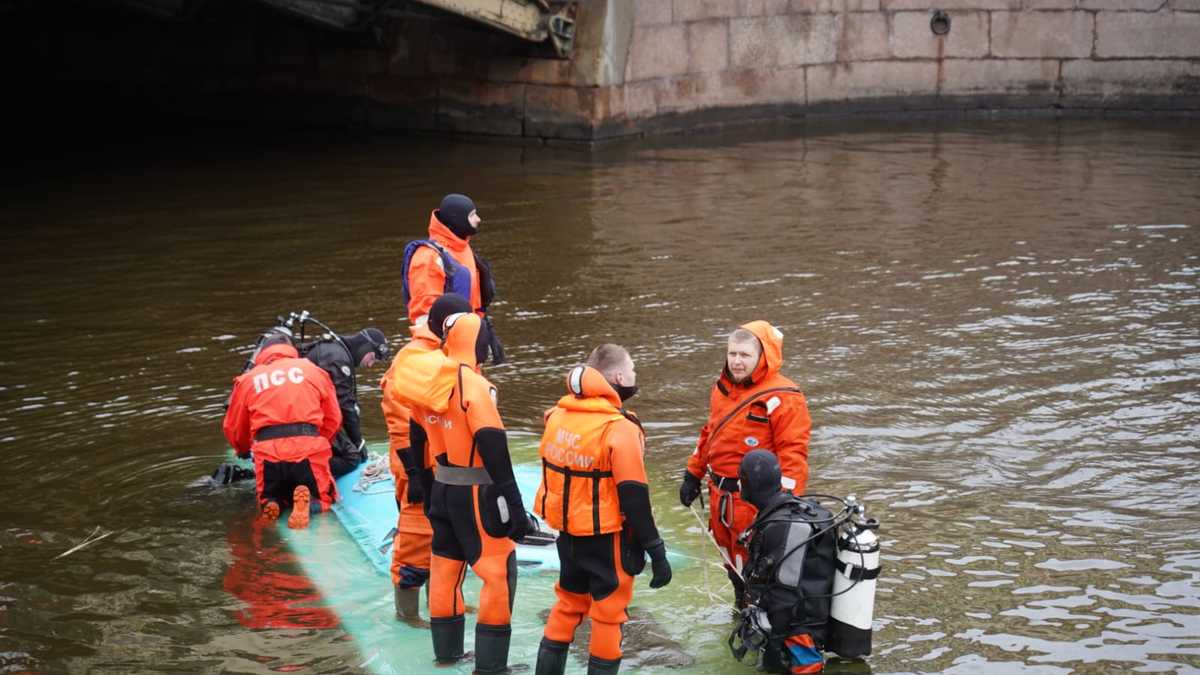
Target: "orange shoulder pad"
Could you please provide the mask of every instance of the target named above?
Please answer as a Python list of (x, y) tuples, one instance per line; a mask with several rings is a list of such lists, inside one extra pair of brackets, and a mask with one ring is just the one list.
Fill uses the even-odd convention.
[(403, 349), (396, 357), (393, 374), (388, 383), (389, 388), (386, 393), (408, 406), (419, 406), (436, 413), (444, 413), (447, 409), (450, 395), (457, 382), (458, 364), (439, 350), (404, 353)]

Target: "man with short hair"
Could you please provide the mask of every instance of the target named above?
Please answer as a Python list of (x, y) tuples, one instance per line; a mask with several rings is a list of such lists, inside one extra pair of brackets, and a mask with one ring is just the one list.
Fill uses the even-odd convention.
[(799, 496), (804, 493), (808, 476), (808, 444), (812, 426), (805, 397), (793, 381), (782, 375), (782, 333), (765, 321), (753, 321), (739, 327), (728, 338), (725, 367), (711, 390), (709, 419), (701, 430), (696, 449), (690, 458), (680, 488), (680, 503), (689, 507), (700, 493), (702, 480), (708, 476), (711, 502), (709, 528), (725, 555), (727, 572), (735, 590), (735, 602), (740, 607), (745, 604), (745, 588), (740, 574), (750, 554), (737, 540), (755, 518), (757, 509), (739, 495), (738, 469), (745, 453), (758, 449), (770, 450), (778, 457), (782, 470), (781, 486)]
[(223, 425), (224, 435), (239, 457), (254, 456), (256, 488), (262, 520), (276, 521), (284, 507), (292, 506), (288, 526), (299, 530), (309, 525), (310, 509), (327, 511), (337, 496), (329, 466), (331, 441), (342, 421), (333, 384), (328, 375), (309, 360), (301, 358), (285, 335), (265, 341), (254, 360), (255, 367), (236, 378)]
[(369, 327), (349, 336), (324, 335), (306, 348), (305, 357), (323, 369), (329, 375), (337, 393), (338, 404), (342, 414), (342, 425), (332, 442), (332, 455), (330, 466), (333, 476), (337, 478), (350, 472), (366, 459), (367, 453), (360, 425), (360, 410), (358, 405), (356, 373), (358, 368), (369, 368), (388, 357), (389, 348), (385, 334), (377, 328)]
[(593, 350), (585, 365), (573, 368), (566, 377), (567, 393), (545, 414), (545, 430), (540, 447), (544, 478), (534, 502), (536, 512), (560, 532), (557, 543), (560, 566), (557, 599), (549, 615), (538, 654), (537, 675), (561, 675), (565, 670), (568, 648), (585, 616), (592, 618), (588, 673), (595, 675), (617, 673), (620, 664), (622, 628), (628, 617), (626, 611), (633, 594), (633, 578), (643, 570), (647, 552), (652, 561), (651, 589), (665, 586), (671, 579), (671, 569), (653, 517), (643, 459), (645, 436), (638, 419), (622, 405), (637, 392), (635, 366), (628, 352), (620, 345), (604, 344)]

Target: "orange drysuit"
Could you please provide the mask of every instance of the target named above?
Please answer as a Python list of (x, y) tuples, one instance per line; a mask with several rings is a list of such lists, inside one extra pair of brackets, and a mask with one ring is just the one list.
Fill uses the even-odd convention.
[[(409, 300), (407, 310), (411, 325), (423, 325), (435, 300), (445, 292), (446, 276), (440, 254), (430, 246), (424, 245), (413, 252), (408, 271)], [(456, 236), (446, 225), (439, 221), (435, 211), (431, 214), (428, 229), (429, 239), (440, 245), (461, 265), (467, 268), (471, 276), (470, 305), (478, 313), (483, 315), (482, 298), (479, 271), (469, 242)]]
[(477, 354), (486, 347), (487, 339), (482, 319), (476, 314), (460, 314), (446, 321), (444, 351), (447, 363), (428, 382), (429, 395), (411, 401), (411, 446), (414, 457), (434, 457), (434, 482), (425, 500), (433, 534), (429, 597), (432, 635), (436, 660), (446, 663), (463, 657), (464, 605), (462, 587), (467, 565), (482, 580), (476, 629), (475, 668), (478, 673), (505, 671), (511, 628), (511, 611), (517, 583), (514, 539), (522, 536), (527, 523), (507, 449), (505, 432), (496, 405), (496, 388), (476, 370)]
[[(395, 379), (413, 376), (405, 373), (404, 364), (410, 355), (438, 350), (442, 341), (425, 326), (411, 327), (412, 340), (398, 352), (381, 381), (383, 413), (389, 434), (389, 466), (395, 480), (395, 496), (399, 512), (396, 537), (393, 541), (391, 572), (393, 585), (402, 588), (419, 588), (429, 577), (432, 533), (423, 502), (414, 504), (408, 501), (409, 475), (403, 460), (410, 447), (410, 411), (392, 386)], [(429, 468), (428, 462), (414, 469), (414, 475), (421, 479), (419, 470)]]
[(644, 549), (661, 542), (651, 514), (644, 463), (644, 433), (636, 418), (622, 409), (619, 395), (598, 370), (580, 365), (567, 374), (567, 392), (545, 416), (545, 429), (540, 448), (544, 477), (534, 502), (535, 511), (560, 533), (557, 544), (560, 561), (560, 576), (555, 588), (557, 599), (547, 620), (542, 647), (564, 652), (585, 615), (593, 620), (589, 653), (593, 660), (615, 661), (621, 658), (622, 625), (629, 619), (626, 610), (633, 594), (633, 578), (645, 565)]
[(305, 484), (322, 510), (328, 510), (336, 497), (335, 486), (329, 467), (331, 440), (341, 425), (342, 418), (333, 384), (328, 374), (309, 360), (300, 358), (295, 348), (287, 344), (276, 344), (263, 349), (255, 359), (256, 367), (236, 378), (223, 425), (225, 437), (241, 458), (253, 453), (259, 502), (276, 501), (281, 507), (290, 505), (293, 488)]
[(753, 521), (756, 514), (756, 508), (739, 497), (737, 478), (742, 457), (751, 450), (767, 449), (777, 454), (782, 470), (782, 486), (798, 495), (804, 494), (808, 476), (808, 446), (811, 430), (811, 422), (805, 397), (794, 382), (779, 373), (782, 362), (782, 333), (765, 321), (754, 321), (740, 326), (756, 335), (762, 348), (757, 367), (746, 382), (734, 383), (726, 367), (713, 387), (710, 398), (710, 417), (702, 429), (696, 449), (688, 461), (687, 472), (702, 481), (708, 474), (710, 498), (710, 527), (717, 543), (725, 549), (738, 574), (748, 559), (748, 551), (736, 543), (738, 538)]

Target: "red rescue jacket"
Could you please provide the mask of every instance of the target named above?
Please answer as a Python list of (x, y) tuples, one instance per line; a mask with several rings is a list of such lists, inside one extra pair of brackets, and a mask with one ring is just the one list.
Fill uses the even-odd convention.
[[(294, 347), (286, 344), (276, 344), (261, 351), (255, 359), (256, 367), (234, 379), (233, 391), (223, 425), (224, 436), (242, 458), (252, 451), (258, 457), (271, 461), (297, 462), (314, 455), (331, 452), (330, 441), (341, 425), (342, 418), (333, 384), (328, 374), (310, 361), (299, 357)], [(309, 424), (317, 428), (317, 435), (297, 435), (256, 442), (255, 435), (261, 430), (271, 426), (300, 423)]]

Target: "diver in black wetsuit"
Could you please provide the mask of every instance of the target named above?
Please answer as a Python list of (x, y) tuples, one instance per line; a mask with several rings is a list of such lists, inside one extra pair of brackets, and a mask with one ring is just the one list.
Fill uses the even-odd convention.
[(389, 355), (389, 348), (384, 332), (370, 326), (350, 336), (338, 337), (326, 335), (303, 350), (304, 356), (327, 372), (333, 381), (343, 418), (343, 425), (333, 440), (330, 466), (333, 476), (337, 478), (351, 471), (367, 458), (365, 443), (362, 437), (356, 387), (356, 370), (361, 367), (369, 368), (377, 362), (386, 362)]

